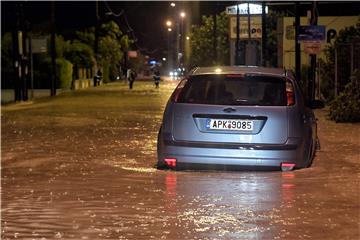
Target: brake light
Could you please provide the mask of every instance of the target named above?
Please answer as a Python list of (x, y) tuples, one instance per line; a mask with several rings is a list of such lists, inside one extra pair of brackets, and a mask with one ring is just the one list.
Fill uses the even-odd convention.
[(165, 158), (164, 160), (167, 166), (170, 167), (176, 167), (176, 162), (178, 161), (174, 158)]
[(287, 102), (287, 106), (291, 106), (295, 104), (294, 88), (291, 82), (289, 81), (287, 81), (286, 84), (286, 90)]
[(180, 82), (174, 91), (171, 97), (171, 101), (176, 102), (178, 101), (179, 96), (187, 81), (187, 79), (184, 79), (180, 81)]
[(282, 163), (281, 164), (281, 170), (284, 171), (290, 171), (294, 169), (295, 165), (295, 163), (288, 163), (284, 162)]

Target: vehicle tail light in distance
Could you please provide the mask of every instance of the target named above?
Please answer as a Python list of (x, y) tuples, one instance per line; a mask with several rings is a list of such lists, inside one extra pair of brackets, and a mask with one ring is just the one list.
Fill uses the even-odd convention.
[(286, 90), (287, 102), (287, 106), (291, 106), (295, 104), (294, 88), (291, 82), (289, 81), (287, 81), (286, 84)]
[(177, 159), (175, 158), (165, 158), (164, 160), (166, 164), (168, 167), (172, 167), (172, 168), (176, 167), (176, 165)]
[(187, 81), (187, 79), (183, 79), (178, 85), (174, 91), (171, 97), (171, 101), (176, 102), (178, 101), (179, 96)]
[(281, 164), (281, 170), (284, 171), (292, 171), (294, 169), (295, 165), (295, 163), (288, 163), (284, 162), (282, 163)]

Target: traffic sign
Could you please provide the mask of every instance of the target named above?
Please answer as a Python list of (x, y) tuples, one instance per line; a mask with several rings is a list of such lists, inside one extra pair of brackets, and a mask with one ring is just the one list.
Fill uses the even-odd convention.
[(325, 40), (325, 26), (321, 25), (307, 25), (305, 26), (300, 26), (299, 29), (299, 33), (298, 40), (301, 41), (311, 41), (324, 42)]
[(322, 48), (321, 47), (321, 43), (316, 41), (307, 41), (309, 42), (304, 42), (304, 52), (311, 55), (315, 55), (321, 52)]

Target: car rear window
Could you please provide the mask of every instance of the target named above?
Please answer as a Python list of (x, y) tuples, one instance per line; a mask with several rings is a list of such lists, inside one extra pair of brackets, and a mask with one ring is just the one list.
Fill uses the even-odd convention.
[(252, 76), (230, 75), (200, 75), (190, 77), (180, 94), (177, 102), (182, 103), (207, 104), (222, 105), (246, 105), (269, 106), (287, 106), (286, 87), (286, 81), (281, 78), (270, 76)]

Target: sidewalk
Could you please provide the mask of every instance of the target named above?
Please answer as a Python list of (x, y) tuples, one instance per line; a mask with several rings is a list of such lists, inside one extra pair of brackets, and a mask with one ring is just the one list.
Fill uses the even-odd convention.
[[(14, 102), (15, 96), (14, 89), (1, 89), (1, 104), (4, 104)], [(50, 95), (50, 89), (34, 89), (33, 95), (34, 93), (34, 99), (46, 97), (49, 97)], [(72, 90), (64, 89), (56, 89), (56, 95), (58, 95), (64, 92), (67, 92)], [(31, 90), (28, 90), (28, 95), (30, 101), (31, 99)]]

